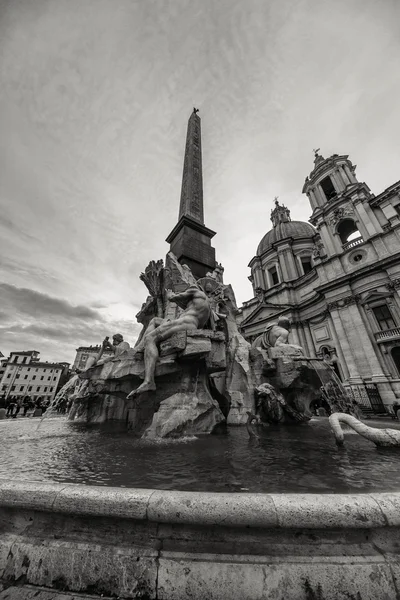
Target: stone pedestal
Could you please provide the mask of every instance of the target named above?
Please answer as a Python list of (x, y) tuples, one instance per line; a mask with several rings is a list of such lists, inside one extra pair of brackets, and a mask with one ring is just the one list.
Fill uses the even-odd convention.
[(83, 397), (77, 399), (70, 413), (71, 420), (97, 424), (115, 421), (126, 423), (128, 428), (138, 437), (161, 437), (191, 435), (210, 433), (225, 420), (217, 401), (211, 395), (208, 383), (208, 376), (225, 370), (225, 338), (222, 333), (209, 330), (198, 330), (180, 333), (160, 344), (160, 355), (155, 374), (157, 389), (153, 392), (146, 392), (130, 400), (125, 400), (128, 393), (139, 386), (144, 377), (144, 367), (143, 354), (132, 349), (115, 358), (93, 367), (80, 376), (89, 381)]

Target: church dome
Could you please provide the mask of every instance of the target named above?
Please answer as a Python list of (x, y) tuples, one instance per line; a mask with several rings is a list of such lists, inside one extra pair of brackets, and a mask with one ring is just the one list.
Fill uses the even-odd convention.
[(290, 221), (290, 211), (284, 205), (280, 206), (276, 198), (275, 203), (275, 209), (271, 213), (271, 220), (273, 224), (273, 228), (264, 235), (257, 248), (257, 255), (261, 255), (270, 248), (273, 244), (286, 238), (301, 239), (311, 239), (315, 236), (316, 231), (312, 225), (306, 222), (300, 221)]

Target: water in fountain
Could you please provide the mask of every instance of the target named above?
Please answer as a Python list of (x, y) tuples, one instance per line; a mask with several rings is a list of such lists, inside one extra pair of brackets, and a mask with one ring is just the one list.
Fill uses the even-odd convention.
[(67, 390), (73, 390), (78, 382), (78, 375), (73, 375), (67, 382), (59, 391), (55, 396), (53, 400), (49, 405), (46, 411), (41, 418), (38, 424), (36, 431), (38, 431), (43, 421), (51, 416), (60, 416), (59, 408), (62, 400), (68, 401), (68, 397), (66, 397)]

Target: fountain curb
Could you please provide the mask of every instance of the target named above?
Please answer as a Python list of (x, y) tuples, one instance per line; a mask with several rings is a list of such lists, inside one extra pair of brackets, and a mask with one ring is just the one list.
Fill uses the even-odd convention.
[(358, 494), (288, 494), (193, 492), (134, 488), (126, 489), (122, 488), (39, 482), (20, 482), (0, 479), (0, 507), (91, 516), (115, 517), (164, 523), (232, 526), (245, 527), (275, 527), (282, 528), (303, 527), (309, 529), (351, 527), (356, 529), (373, 527), (400, 526), (400, 493)]
[(273, 598), (277, 600), (343, 599), (372, 600), (399, 598), (400, 556), (398, 545), (400, 521), (400, 493), (362, 494), (238, 494), (127, 489), (65, 484), (0, 480), (0, 579), (8, 586), (19, 583), (82, 594), (154, 599), (201, 600), (206, 597), (218, 600)]

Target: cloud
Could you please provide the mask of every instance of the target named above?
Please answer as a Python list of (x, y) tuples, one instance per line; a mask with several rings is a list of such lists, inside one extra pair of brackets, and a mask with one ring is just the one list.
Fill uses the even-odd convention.
[(194, 105), (199, 107), (202, 123), (205, 223), (219, 234), (213, 239), (218, 261), (225, 267), (225, 281), (232, 284), (239, 303), (251, 297), (248, 265), (262, 236), (271, 228), (269, 217), (275, 195), (291, 209), (292, 220), (308, 220), (312, 210), (300, 190), (312, 167), (312, 148), (320, 145), (322, 154), (345, 153), (359, 166), (358, 174), (377, 194), (398, 179), (398, 150), (400, 77), (392, 77), (400, 58), (398, 30), (400, 3), (371, 0), (338, 0), (334, 3), (311, 0), (269, 2), (233, 0), (133, 2), (129, 0), (75, 0), (52, 2), (45, 0), (0, 0), (0, 247), (0, 342), (2, 352), (30, 346), (48, 354), (48, 359), (72, 359), (76, 345), (95, 342), (118, 329), (132, 342), (140, 329), (133, 317), (148, 294), (138, 277), (150, 260), (164, 257), (168, 249), (165, 239), (177, 222), (187, 119)]
[(11, 310), (34, 317), (44, 316), (49, 317), (61, 316), (62, 317), (69, 317), (77, 319), (87, 319), (91, 320), (100, 318), (100, 314), (91, 308), (84, 306), (73, 306), (68, 301), (52, 297), (47, 294), (30, 289), (24, 288), (19, 288), (13, 285), (2, 283), (0, 286), (0, 299), (2, 307), (7, 307)]

